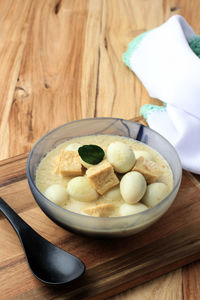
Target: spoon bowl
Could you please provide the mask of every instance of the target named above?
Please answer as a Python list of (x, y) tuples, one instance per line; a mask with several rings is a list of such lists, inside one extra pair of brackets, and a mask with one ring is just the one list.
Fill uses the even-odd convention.
[(9, 205), (0, 197), (0, 210), (5, 216), (9, 221), (17, 233), (22, 245), (30, 268), (32, 272), (38, 279), (44, 283), (54, 285), (62, 285), (70, 282), (78, 278), (83, 274), (85, 270), (85, 266), (81, 260), (58, 247), (48, 241), (41, 236), (35, 231), (15, 213)]

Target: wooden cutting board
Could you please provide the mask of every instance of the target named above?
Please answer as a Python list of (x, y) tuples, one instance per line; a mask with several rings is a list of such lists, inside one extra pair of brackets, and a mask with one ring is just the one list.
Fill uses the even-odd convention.
[(21, 245), (14, 231), (8, 221), (0, 213), (0, 299), (75, 299), (102, 299), (139, 284), (200, 258), (200, 178), (184, 171), (181, 187), (175, 202), (166, 214), (155, 224), (147, 230), (129, 238), (110, 240), (99, 240), (76, 235), (68, 232), (56, 225), (44, 215), (33, 199), (28, 186), (25, 169), (27, 154), (23, 154), (0, 162), (0, 194), (14, 210), (38, 232), (43, 236), (62, 248), (79, 257), (86, 264), (86, 274), (79, 280), (74, 282), (63, 288), (52, 288), (40, 283), (32, 274), (27, 265)]

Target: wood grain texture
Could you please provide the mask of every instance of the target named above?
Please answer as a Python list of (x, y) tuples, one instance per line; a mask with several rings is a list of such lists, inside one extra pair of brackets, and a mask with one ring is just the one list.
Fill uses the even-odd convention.
[(113, 299), (114, 300), (128, 300), (132, 299), (137, 300), (147, 300), (151, 299), (156, 300), (164, 299), (177, 300), (181, 300), (183, 299), (182, 292), (182, 275), (181, 268), (177, 270), (168, 274), (164, 275), (163, 275), (158, 278), (137, 287), (133, 290), (121, 293), (121, 294), (111, 298), (109, 298), (109, 300)]
[[(26, 155), (21, 155), (1, 162), (0, 169), (0, 194), (15, 210), (18, 214), (43, 236), (55, 244), (79, 257), (86, 265), (86, 272), (83, 278), (63, 289), (49, 288), (35, 279), (28, 268), (22, 248), (15, 233), (3, 215), (0, 216), (0, 244), (4, 245), (0, 250), (0, 293), (3, 298), (24, 299), (103, 299), (131, 287), (138, 285), (167, 272), (200, 258), (200, 234), (199, 230), (200, 224), (199, 216), (200, 210), (200, 200), (199, 187), (190, 173), (184, 172), (181, 187), (175, 202), (166, 214), (156, 223), (148, 229), (131, 237), (122, 239), (108, 240), (89, 238), (70, 233), (54, 224), (39, 208), (31, 195), (25, 175)], [(170, 292), (179, 299), (182, 295), (182, 289), (176, 290), (177, 284), (181, 281), (180, 272), (176, 271), (148, 284), (145, 297), (149, 297), (148, 289), (154, 285), (160, 286), (161, 282), (167, 296), (171, 295), (165, 287), (170, 285)], [(190, 269), (184, 271), (184, 279), (186, 283), (190, 282)], [(134, 292), (136, 297), (141, 296), (140, 287)], [(155, 299), (160, 297), (161, 291), (156, 288)], [(174, 277), (179, 277), (179, 281), (174, 282)], [(185, 294), (190, 290), (185, 286)], [(198, 272), (195, 277), (198, 278)]]
[(25, 1), (23, 6), (21, 1), (0, 1), (0, 12), (1, 32), (0, 37), (1, 41), (0, 46), (0, 55), (1, 69), (2, 71), (0, 77), (0, 88), (1, 92), (0, 99), (0, 139), (1, 155), (6, 157), (8, 154), (9, 142), (8, 144), (9, 136), (9, 131), (7, 127), (10, 115), (10, 111), (13, 103), (13, 97), (23, 55), (24, 48), (26, 43), (29, 24), (28, 22), (31, 9), (31, 1)]
[[(144, 6), (148, 9), (146, 1), (141, 0), (125, 2), (117, 0), (106, 1), (92, 0), (55, 1), (37, 0), (32, 2), (32, 6), (28, 12), (28, 25), (26, 29), (26, 41), (23, 45), (23, 55), (17, 60), (19, 67), (16, 72), (15, 79), (12, 84), (12, 94), (11, 101), (6, 103), (10, 113), (2, 124), (2, 137), (8, 143), (2, 148), (6, 149), (0, 155), (4, 158), (29, 151), (35, 141), (42, 135), (56, 126), (68, 121), (84, 117), (109, 116), (128, 118), (138, 115), (140, 107), (143, 103), (151, 102), (149, 96), (139, 81), (124, 64), (121, 59), (122, 53), (126, 50), (128, 42), (137, 35), (151, 27), (156, 26), (157, 22), (162, 23), (162, 18), (155, 18), (155, 13), (153, 9), (149, 12), (152, 16), (153, 23), (147, 22), (142, 14)], [(160, 1), (155, 1), (156, 7), (161, 8)], [(15, 34), (14, 38), (18, 40), (22, 34)], [(10, 73), (10, 66), (4, 67)]]
[(200, 274), (200, 262), (197, 262), (197, 263), (186, 266), (183, 270), (182, 276), (183, 278), (183, 295), (184, 299), (193, 300), (197, 299), (199, 297), (200, 293), (200, 280), (199, 282)]
[[(200, 0), (194, 0), (90, 0), (0, 0), (0, 60), (1, 64), (0, 85), (1, 90), (0, 99), (0, 159), (4, 159), (18, 155), (15, 162), (9, 161), (0, 165), (2, 171), (0, 175), (1, 191), (8, 201), (14, 197), (12, 189), (8, 190), (2, 175), (7, 174), (6, 182), (9, 187), (14, 186), (22, 197), (12, 203), (17, 210), (22, 213), (29, 209), (33, 208), (31, 202), (25, 202), (26, 189), (24, 168), (25, 162), (20, 155), (30, 150), (36, 140), (49, 130), (63, 123), (80, 118), (102, 116), (110, 116), (126, 118), (131, 118), (139, 114), (141, 105), (147, 103), (160, 103), (155, 99), (151, 99), (140, 81), (123, 63), (121, 57), (129, 42), (140, 33), (158, 26), (168, 19), (173, 14), (182, 14), (198, 34), (200, 34), (199, 20), (200, 16)], [(174, 299), (171, 294), (178, 296), (181, 289), (185, 298), (200, 294), (196, 279), (200, 268), (198, 263), (183, 269), (183, 277), (180, 270), (160, 278), (158, 284), (155, 280), (127, 293), (128, 298), (152, 299), (152, 295), (158, 297), (155, 291), (159, 286), (164, 288), (161, 299)], [(33, 286), (32, 278), (27, 280), (27, 290), (31, 290)], [(200, 179), (191, 177), (194, 184)], [(11, 236), (10, 245), (11, 250), (11, 242), (15, 236)], [(4, 223), (6, 231), (8, 223)], [(173, 278), (174, 284), (169, 284)], [(1, 253), (7, 254), (1, 249)], [(183, 290), (181, 279), (183, 278)]]

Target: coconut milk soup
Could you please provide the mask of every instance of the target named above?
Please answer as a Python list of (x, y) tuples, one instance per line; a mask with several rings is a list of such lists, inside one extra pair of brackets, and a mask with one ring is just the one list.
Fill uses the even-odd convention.
[(173, 177), (170, 167), (161, 155), (147, 145), (132, 139), (119, 136), (109, 135), (92, 135), (72, 139), (67, 141), (51, 151), (42, 159), (37, 169), (36, 176), (36, 186), (45, 197), (56, 204), (68, 210), (81, 214), (97, 217), (116, 217), (134, 214), (145, 210), (156, 205), (166, 197), (172, 189), (173, 185)]

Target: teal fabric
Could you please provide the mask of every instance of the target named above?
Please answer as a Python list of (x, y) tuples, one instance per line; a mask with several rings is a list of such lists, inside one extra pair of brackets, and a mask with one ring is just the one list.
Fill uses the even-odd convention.
[(146, 104), (142, 106), (140, 110), (140, 115), (142, 116), (146, 119), (147, 119), (149, 114), (153, 112), (164, 111), (166, 110), (166, 104), (162, 105), (164, 106), (159, 106), (150, 104)]
[(122, 58), (125, 64), (130, 68), (130, 58), (133, 52), (139, 45), (143, 39), (150, 31), (146, 31), (148, 32), (145, 32), (141, 34), (135, 38), (130, 42), (128, 46), (128, 50), (122, 55)]
[(200, 36), (198, 36), (191, 41), (189, 43), (190, 48), (191, 48), (196, 55), (200, 58)]

